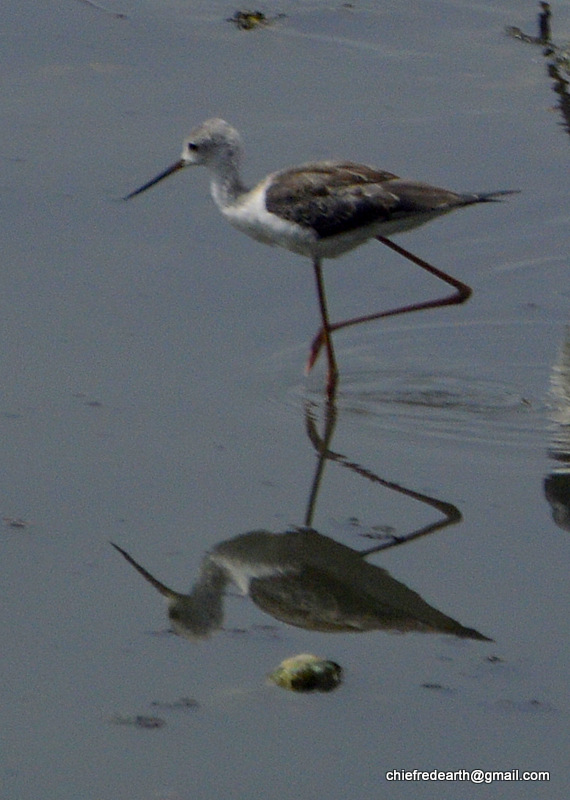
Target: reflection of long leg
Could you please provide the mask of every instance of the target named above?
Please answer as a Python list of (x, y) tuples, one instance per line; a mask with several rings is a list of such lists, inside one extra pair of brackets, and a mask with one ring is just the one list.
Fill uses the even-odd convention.
[(390, 481), (383, 479), (357, 464), (340, 457), (338, 460), (341, 464), (374, 482), (394, 491), (416, 500), (438, 510), (443, 515), (444, 519), (431, 523), (402, 536), (391, 536), (389, 540), (381, 543), (360, 553), (363, 557), (389, 548), (403, 544), (417, 538), (433, 533), (451, 525), (455, 525), (462, 521), (462, 515), (458, 508), (450, 503), (412, 490)]
[(338, 379), (338, 371), (331, 337), (330, 333), (332, 329), (329, 319), (323, 278), (321, 261), (317, 258), (313, 263), (316, 281), (319, 304), (322, 322), (322, 327), (320, 332), (321, 338), (319, 348), (324, 344), (327, 351), (328, 362), (327, 385), (327, 396), (331, 401), (334, 396)]
[(381, 478), (370, 470), (348, 459), (343, 455), (330, 449), (330, 445), (336, 420), (336, 411), (332, 402), (326, 409), (324, 436), (319, 435), (312, 406), (306, 406), (305, 421), (308, 436), (319, 456), (318, 466), (314, 477), (305, 520), (305, 527), (311, 527), (319, 487), (326, 459), (331, 460), (374, 483), (430, 506), (442, 514), (443, 519), (428, 524), (402, 536), (393, 536), (388, 540), (359, 553), (364, 557), (388, 548), (394, 547), (461, 522), (462, 516), (458, 508), (451, 503), (415, 491)]
[(329, 455), (329, 447), (333, 434), (336, 422), (336, 409), (333, 401), (329, 400), (326, 405), (324, 430), (322, 438), (318, 436), (312, 403), (306, 406), (305, 418), (307, 434), (318, 454), (318, 463), (312, 483), (304, 522), (304, 526), (308, 528), (312, 527), (316, 502), (325, 465)]
[(329, 325), (325, 336), (324, 326), (316, 335), (311, 345), (309, 357), (307, 362), (306, 371), (309, 372), (316, 361), (322, 347), (333, 332), (350, 326), (391, 316), (422, 310), (463, 303), (471, 296), (472, 290), (469, 286), (411, 253), (383, 236), (377, 236), (378, 241), (388, 246), (396, 252), (453, 287), (456, 291), (449, 296), (419, 303), (402, 306), (394, 309), (353, 318)]

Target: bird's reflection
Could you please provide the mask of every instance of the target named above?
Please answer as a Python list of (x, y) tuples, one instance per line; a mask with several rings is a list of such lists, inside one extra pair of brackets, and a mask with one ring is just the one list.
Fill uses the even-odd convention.
[(551, 402), (550, 415), (552, 423), (552, 429), (549, 453), (555, 465), (544, 481), (545, 496), (550, 504), (554, 521), (560, 527), (565, 530), (570, 530), (570, 326), (567, 326), (564, 340), (558, 357), (552, 369), (550, 398)]
[[(467, 627), (428, 604), (415, 592), (394, 578), (384, 569), (367, 562), (366, 557), (383, 549), (399, 545), (459, 521), (462, 516), (454, 506), (386, 481), (329, 449), (336, 419), (334, 404), (328, 404), (326, 414), (324, 435), (319, 437), (313, 407), (307, 406), (306, 413), (306, 429), (319, 457), (311, 488), (304, 526), (280, 533), (258, 530), (242, 534), (218, 544), (203, 557), (198, 578), (188, 594), (173, 591), (155, 578), (120, 547), (113, 545), (168, 601), (169, 615), (174, 632), (192, 639), (204, 638), (222, 628), (224, 615), (224, 593), (230, 585), (236, 587), (266, 613), (283, 622), (311, 630), (325, 632), (362, 632), (375, 630), (418, 631), (452, 634), (459, 637), (491, 641), (477, 631)], [(368, 480), (431, 506), (443, 514), (443, 518), (405, 536), (393, 538), (365, 551), (358, 551), (324, 536), (311, 526), (319, 487), (327, 460), (333, 460)]]
[(205, 637), (222, 628), (224, 591), (229, 584), (236, 586), (261, 609), (280, 621), (299, 627), (322, 632), (362, 632), (374, 630), (421, 631), (453, 634), (460, 637), (487, 640), (482, 634), (461, 624), (428, 604), (416, 593), (392, 577), (385, 569), (368, 563), (360, 553), (309, 528), (300, 528), (281, 533), (254, 531), (237, 536), (214, 547), (203, 559), (198, 579), (189, 594), (178, 593), (163, 585), (132, 559), (130, 555), (115, 545), (128, 561), (167, 598), (171, 623), (175, 632), (192, 639)]

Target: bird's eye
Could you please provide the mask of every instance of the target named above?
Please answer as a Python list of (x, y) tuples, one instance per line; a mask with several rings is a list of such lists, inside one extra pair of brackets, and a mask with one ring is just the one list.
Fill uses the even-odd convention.
[(197, 144), (193, 142), (189, 142), (187, 146), (188, 150), (194, 152), (198, 150), (198, 146)]

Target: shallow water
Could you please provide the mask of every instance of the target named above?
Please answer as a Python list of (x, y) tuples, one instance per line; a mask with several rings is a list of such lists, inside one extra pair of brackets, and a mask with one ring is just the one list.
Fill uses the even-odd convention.
[[(3, 489), (2, 495), (3, 681), (2, 797), (11, 798), (229, 798), (358, 797), (555, 797), (567, 791), (568, 667), (568, 262), (568, 143), (555, 82), (541, 49), (504, 36), (506, 24), (535, 32), (534, 4), (478, 2), (297, 3), (262, 8), (268, 16), (288, 15), (248, 33), (225, 21), (236, 7), (219, 2), (101, 2), (124, 20), (82, 1), (44, 7), (27, 1), (1, 12), (4, 34), (3, 155), (4, 239), (1, 302)], [(474, 296), (466, 306), (411, 315), (337, 334), (341, 380), (330, 450), (343, 456), (326, 461), (310, 517), (320, 534), (359, 552), (441, 522), (443, 514), (417, 494), (456, 506), (462, 521), (367, 557), (436, 609), (495, 640), (491, 643), (427, 633), (329, 633), (285, 624), (230, 587), (224, 602), (223, 630), (200, 642), (170, 635), (163, 600), (108, 544), (112, 539), (168, 587), (183, 593), (194, 583), (207, 552), (249, 530), (283, 532), (306, 522), (325, 419), (322, 364), (305, 380), (301, 369), (318, 322), (311, 269), (298, 257), (251, 242), (220, 222), (201, 170), (174, 178), (126, 205), (117, 199), (175, 160), (186, 131), (210, 115), (223, 115), (243, 132), (251, 182), (269, 170), (315, 158), (347, 157), (459, 190), (522, 189), (501, 205), (468, 209), (401, 238), (402, 245), (474, 286)], [(334, 319), (428, 298), (442, 289), (375, 242), (326, 266), (326, 283)], [(268, 684), (265, 676), (289, 655), (308, 650), (343, 665), (345, 682), (331, 694), (295, 695)], [(550, 783), (495, 783), (487, 790), (464, 783), (386, 783), (388, 769), (550, 770)], [(552, 22), (555, 40), (570, 39), (568, 13), (556, 5)]]

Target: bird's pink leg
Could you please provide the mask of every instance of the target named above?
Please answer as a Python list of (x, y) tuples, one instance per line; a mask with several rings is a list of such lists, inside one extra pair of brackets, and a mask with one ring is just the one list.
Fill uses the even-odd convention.
[(307, 373), (311, 370), (319, 355), (321, 349), (327, 338), (330, 342), (332, 332), (358, 324), (405, 313), (467, 302), (472, 293), (471, 287), (425, 261), (383, 236), (375, 236), (379, 241), (392, 249), (396, 252), (453, 287), (456, 291), (451, 295), (441, 298), (403, 306), (389, 310), (353, 318), (328, 325), (326, 336), (324, 326), (319, 331), (313, 340), (306, 366)]
[(313, 263), (316, 281), (317, 291), (322, 321), (322, 326), (320, 334), (321, 340), (319, 348), (324, 344), (327, 352), (328, 364), (327, 381), (326, 390), (329, 401), (334, 398), (338, 381), (338, 370), (332, 342), (332, 338), (330, 335), (331, 328), (329, 320), (321, 263), (319, 259), (315, 259)]

